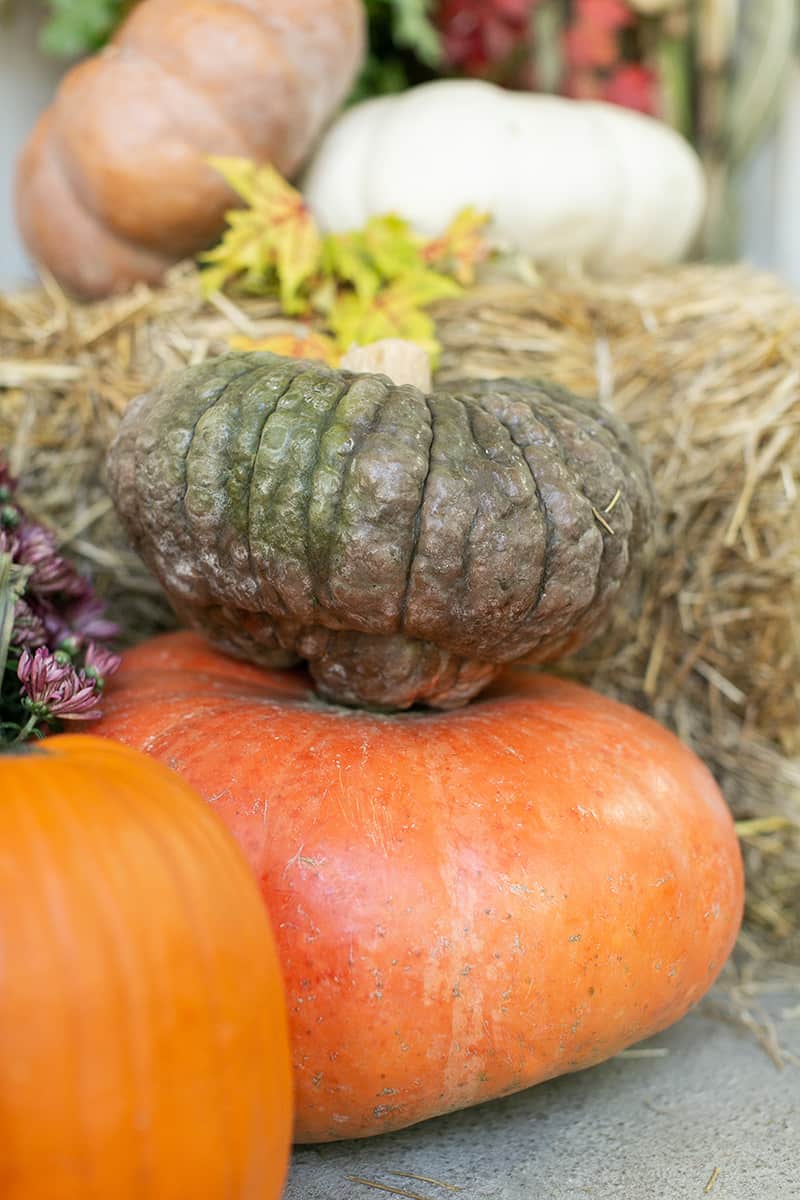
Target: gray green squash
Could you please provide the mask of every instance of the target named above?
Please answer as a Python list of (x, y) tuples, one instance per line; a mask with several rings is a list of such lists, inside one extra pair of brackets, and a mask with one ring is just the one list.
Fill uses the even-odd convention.
[(284, 666), (305, 658), (320, 695), (339, 703), (397, 710), (418, 703), (445, 708), (466, 703), (510, 660), (549, 661), (587, 642), (606, 622), (616, 595), (650, 534), (653, 504), (649, 475), (626, 427), (604, 409), (548, 383), (506, 380), (468, 381), (426, 394), (410, 384), (396, 386), (384, 375), (361, 374), (265, 353), (230, 354), (187, 369), (130, 405), (109, 455), (109, 477), (115, 503), (138, 551), (164, 587), (178, 615), (224, 651), (266, 666)]

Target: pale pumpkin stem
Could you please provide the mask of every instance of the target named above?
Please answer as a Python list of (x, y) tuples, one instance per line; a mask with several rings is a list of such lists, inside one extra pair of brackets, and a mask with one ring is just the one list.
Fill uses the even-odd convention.
[(427, 393), (432, 387), (430, 359), (428, 352), (421, 346), (411, 341), (400, 339), (386, 339), (362, 346), (353, 344), (342, 358), (339, 365), (341, 369), (362, 373), (386, 374), (396, 385), (410, 384)]

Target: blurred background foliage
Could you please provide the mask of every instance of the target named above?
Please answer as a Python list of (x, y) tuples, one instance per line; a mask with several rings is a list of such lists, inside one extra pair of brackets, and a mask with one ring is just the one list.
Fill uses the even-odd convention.
[[(596, 0), (365, 0), (369, 31), (369, 52), (350, 102), (392, 92), (438, 77), (477, 77), (508, 87), (613, 102), (661, 118), (682, 132), (697, 148), (705, 165), (711, 198), (701, 249), (708, 258), (721, 259), (735, 256), (740, 239), (733, 183), (740, 169), (770, 132), (778, 113), (798, 43), (799, 0)], [(137, 0), (47, 0), (40, 42), (45, 53), (69, 59), (100, 49)], [(11, 15), (21, 0), (0, 0), (0, 9)]]

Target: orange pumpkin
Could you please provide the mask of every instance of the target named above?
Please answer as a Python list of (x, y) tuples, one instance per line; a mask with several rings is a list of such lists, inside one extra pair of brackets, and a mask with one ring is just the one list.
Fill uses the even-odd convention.
[(141, 0), (103, 52), (78, 64), (64, 79), (52, 106), (42, 115), (21, 156), (17, 182), (17, 212), (21, 232), (33, 256), (71, 290), (83, 297), (98, 297), (127, 288), (137, 280), (158, 281), (171, 263), (212, 243), (224, 226), (224, 212), (236, 202), (233, 193), (207, 162), (208, 155), (236, 155), (273, 163), (284, 175), (295, 171), (348, 91), (362, 58), (364, 14), (360, 0)]
[(303, 673), (264, 672), (209, 650), (195, 635), (164, 635), (130, 652), (109, 690), (99, 733), (137, 746), (169, 763), (205, 797), (234, 833), (260, 882), (272, 916), (287, 986), (297, 1099), (296, 1138), (304, 1142), (377, 1134), (596, 1063), (673, 1023), (710, 988), (735, 940), (743, 899), (741, 860), (731, 818), (709, 771), (676, 738), (644, 715), (578, 686), (523, 669), (511, 670), (469, 706), (448, 713), (412, 711), (390, 716), (330, 706), (315, 698)]
[(9, 1200), (278, 1200), (285, 1176), (291, 1133), (291, 1078), (282, 980), (266, 913), (247, 866), (220, 822), (181, 779), (160, 764), (123, 746), (89, 736), (67, 735), (0, 756), (0, 1196)]

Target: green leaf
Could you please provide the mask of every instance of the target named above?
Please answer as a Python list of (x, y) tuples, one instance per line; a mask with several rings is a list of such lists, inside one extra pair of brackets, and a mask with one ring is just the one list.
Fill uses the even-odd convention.
[(23, 596), (32, 568), (20, 566), (14, 562), (10, 553), (4, 552), (0, 554), (0, 686), (5, 672), (13, 629), (16, 603)]
[(371, 96), (395, 93), (435, 76), (441, 68), (443, 60), (441, 37), (431, 17), (437, 6), (437, 0), (365, 0), (368, 25), (369, 52), (355, 86), (348, 100), (348, 105)]
[(342, 234), (329, 234), (323, 243), (322, 268), (334, 277), (351, 283), (361, 299), (367, 299), (376, 293), (381, 283), (425, 270), (422, 241), (410, 228), (407, 222), (394, 214), (370, 218), (363, 230)]
[[(322, 266), (327, 275), (351, 283), (360, 299), (369, 300), (378, 290), (381, 283), (380, 275), (366, 254), (363, 235), (359, 233), (328, 234), (323, 242), (322, 257)], [(328, 311), (330, 303), (324, 306), (314, 300), (314, 305), (320, 311)]]
[(93, 52), (98, 49), (109, 39), (132, 5), (132, 0), (48, 0), (50, 16), (40, 35), (40, 45), (45, 52), (56, 56), (73, 57)]
[(371, 217), (364, 228), (362, 235), (364, 249), (383, 279), (390, 280), (425, 269), (422, 253), (422, 242), (405, 220), (394, 214)]
[(386, 338), (401, 338), (415, 341), (427, 349), (435, 360), (440, 348), (435, 336), (434, 322), (422, 309), (437, 300), (460, 294), (461, 288), (452, 280), (430, 271), (421, 271), (388, 284), (368, 302), (353, 293), (342, 293), (328, 316), (328, 322), (341, 348), (346, 351), (353, 343), (363, 345)]
[(392, 0), (393, 17), (392, 26), (395, 43), (413, 51), (418, 59), (427, 66), (434, 68), (440, 65), (442, 58), (442, 49), (440, 35), (430, 18), (430, 14), (433, 7), (431, 0)]
[(411, 83), (406, 65), (397, 56), (389, 57), (370, 53), (367, 57), (357, 81), (346, 103), (350, 106), (374, 96), (395, 94), (407, 89)]

